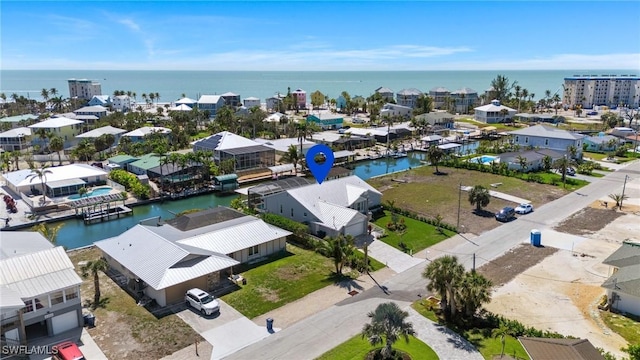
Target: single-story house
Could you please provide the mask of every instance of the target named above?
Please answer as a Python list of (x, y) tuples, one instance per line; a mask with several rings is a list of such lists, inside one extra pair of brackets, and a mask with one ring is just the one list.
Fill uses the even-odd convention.
[(366, 233), (368, 222), (368, 210), (380, 204), (382, 194), (357, 176), (348, 176), (326, 181), (321, 184), (315, 183), (286, 190), (268, 195), (262, 196), (260, 207), (262, 211), (281, 215), (296, 221), (309, 225), (311, 233), (318, 235), (336, 236), (340, 234), (358, 236)]
[(7, 131), (0, 133), (0, 148), (6, 151), (10, 151), (21, 150), (28, 148), (31, 141), (32, 136), (32, 132), (30, 128), (24, 127), (20, 127), (16, 128), (13, 128)]
[(600, 133), (596, 136), (586, 136), (583, 141), (586, 146), (586, 151), (597, 152), (602, 152), (615, 151), (622, 142), (619, 138), (611, 135), (605, 135), (604, 133)]
[(0, 309), (1, 333), (4, 345), (5, 340), (24, 345), (30, 345), (30, 341), (43, 335), (50, 337), (56, 336), (72, 330), (80, 329), (84, 325), (80, 292), (82, 281), (75, 271), (74, 267), (63, 247), (56, 247), (38, 232), (3, 232), (0, 238)]
[[(288, 152), (290, 146), (293, 145), (300, 151), (300, 141), (295, 138), (269, 139), (255, 138), (254, 141), (259, 143), (270, 148), (274, 149), (277, 155), (282, 155)], [(304, 139), (302, 143), (302, 150), (303, 154), (306, 154), (306, 151), (313, 146), (316, 145), (314, 142)]]
[(291, 233), (266, 223), (257, 217), (245, 215), (232, 209), (223, 206), (198, 212), (184, 215), (165, 222), (149, 220), (137, 225), (118, 236), (95, 243), (111, 267), (126, 277), (130, 290), (143, 294), (155, 300), (161, 307), (183, 301), (185, 292), (194, 286), (208, 291), (217, 288), (232, 266), (256, 260), (284, 250), (287, 238)]
[(564, 152), (548, 149), (540, 149), (536, 150), (526, 150), (518, 152), (514, 152), (504, 153), (497, 155), (498, 161), (500, 163), (506, 163), (510, 170), (522, 171), (522, 167), (519, 160), (522, 158), (526, 159), (527, 164), (525, 171), (526, 172), (543, 169), (544, 165), (544, 159), (548, 156), (551, 160), (552, 163), (559, 159), (563, 158), (566, 152)]
[(547, 360), (552, 359), (575, 360), (603, 360), (605, 359), (588, 339), (554, 338), (518, 337), (519, 342), (521, 343), (524, 349), (531, 360)]
[(511, 108), (500, 104), (500, 100), (492, 100), (490, 104), (485, 105), (474, 108), (474, 119), (481, 122), (486, 123), (497, 123), (510, 122), (516, 114), (517, 110)]
[(583, 140), (585, 136), (581, 134), (560, 129), (556, 127), (541, 125), (535, 125), (535, 126), (524, 128), (517, 130), (508, 132), (512, 139), (512, 143), (523, 147), (544, 148), (559, 151), (566, 152), (570, 146), (574, 146), (576, 150), (576, 158), (581, 159), (583, 150), (582, 146)]
[(128, 171), (137, 175), (149, 175), (148, 171), (152, 169), (160, 167), (160, 156), (153, 154), (146, 154), (138, 158), (134, 161), (130, 162), (125, 166)]
[(610, 266), (610, 276), (602, 285), (606, 290), (610, 307), (615, 310), (624, 313), (629, 313), (640, 317), (640, 243), (631, 241), (624, 241), (621, 247), (604, 260), (603, 264)]
[(22, 193), (26, 194), (35, 193), (39, 194), (44, 193), (49, 197), (58, 197), (75, 194), (79, 188), (105, 184), (108, 176), (107, 172), (99, 168), (85, 164), (72, 164), (68, 165), (46, 168), (50, 172), (45, 175), (45, 189), (42, 189), (41, 181), (29, 168), (7, 173), (4, 176), (10, 189), (18, 193)]
[(163, 135), (168, 138), (172, 132), (171, 129), (166, 128), (162, 127), (142, 127), (135, 130), (126, 133), (121, 136), (130, 138), (132, 143), (142, 142), (147, 135), (154, 133), (159, 133)]
[(200, 140), (193, 143), (193, 151), (211, 151), (214, 155), (214, 160), (218, 165), (223, 161), (231, 159), (234, 163), (234, 172), (252, 169), (265, 168), (275, 165), (275, 150), (260, 143), (227, 131), (223, 131)]
[(326, 113), (320, 113), (318, 114), (311, 114), (307, 116), (307, 121), (317, 124), (322, 130), (339, 129), (343, 127), (344, 117), (338, 114)]
[(93, 140), (103, 135), (110, 134), (114, 136), (115, 140), (112, 146), (116, 146), (119, 142), (122, 135), (128, 131), (110, 126), (105, 126), (103, 127), (97, 128), (87, 132), (77, 135), (76, 138), (83, 139), (88, 139)]
[(413, 134), (413, 130), (408, 123), (398, 123), (393, 125), (389, 128), (388, 126), (383, 126), (375, 128), (355, 128), (353, 127), (345, 131), (345, 134), (349, 134), (353, 137), (369, 138), (373, 137), (377, 142), (386, 143), (387, 140), (392, 141), (408, 137)]
[(107, 159), (108, 163), (117, 165), (121, 168), (126, 169), (128, 164), (133, 162), (139, 160), (139, 158), (134, 156), (126, 155), (122, 154), (124, 155), (117, 155)]

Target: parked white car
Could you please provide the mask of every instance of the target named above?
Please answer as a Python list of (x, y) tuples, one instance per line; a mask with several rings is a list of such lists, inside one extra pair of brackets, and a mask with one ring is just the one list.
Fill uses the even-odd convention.
[(185, 295), (185, 303), (190, 306), (199, 311), (204, 315), (211, 315), (220, 311), (219, 302), (212, 296), (206, 292), (198, 288), (194, 288), (187, 291)]
[(515, 212), (518, 214), (526, 214), (532, 212), (533, 212), (533, 207), (531, 204), (525, 203), (523, 203), (521, 204), (515, 208)]

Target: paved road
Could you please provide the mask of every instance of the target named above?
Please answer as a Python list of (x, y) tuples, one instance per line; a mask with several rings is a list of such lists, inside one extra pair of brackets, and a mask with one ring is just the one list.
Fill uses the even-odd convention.
[[(392, 300), (397, 302), (401, 308), (405, 308), (412, 302), (418, 299), (418, 294), (425, 294), (426, 280), (421, 277), (423, 266), (419, 264), (395, 276), (383, 284), (382, 288), (372, 288), (357, 296), (341, 302), (263, 340), (243, 349), (228, 357), (228, 359), (313, 359), (359, 333), (367, 320), (366, 313), (372, 310), (380, 303)], [(607, 194), (621, 192), (625, 176), (640, 178), (640, 160), (635, 162), (579, 190), (538, 208), (535, 212), (487, 232), (469, 241), (456, 241), (452, 248), (430, 254), (429, 259), (445, 253), (456, 254), (465, 267), (470, 269), (473, 263), (473, 254), (476, 253), (475, 262), (476, 268), (499, 256), (529, 238), (531, 229), (545, 230)], [(449, 358), (448, 354), (437, 354), (442, 358)]]

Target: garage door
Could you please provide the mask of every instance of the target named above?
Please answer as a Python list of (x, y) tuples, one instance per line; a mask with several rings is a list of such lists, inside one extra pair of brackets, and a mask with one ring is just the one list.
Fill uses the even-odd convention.
[(362, 235), (364, 231), (364, 222), (358, 222), (358, 223), (350, 225), (345, 228), (345, 235), (351, 235), (355, 237), (356, 236)]
[(72, 311), (53, 317), (52, 322), (53, 334), (55, 335), (78, 327), (78, 318), (77, 311)]

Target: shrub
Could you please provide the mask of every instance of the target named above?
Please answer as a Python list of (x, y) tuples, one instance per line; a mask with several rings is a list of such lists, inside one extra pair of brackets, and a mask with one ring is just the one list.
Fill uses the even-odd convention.
[(110, 179), (124, 186), (127, 191), (131, 191), (137, 198), (142, 199), (148, 199), (150, 195), (151, 189), (149, 185), (141, 183), (137, 176), (124, 170), (120, 169), (114, 169), (109, 174)]
[(271, 213), (263, 213), (261, 216), (264, 221), (270, 224), (281, 228), (289, 231), (293, 233), (299, 237), (303, 237), (308, 234), (308, 226), (287, 218), (283, 216)]

